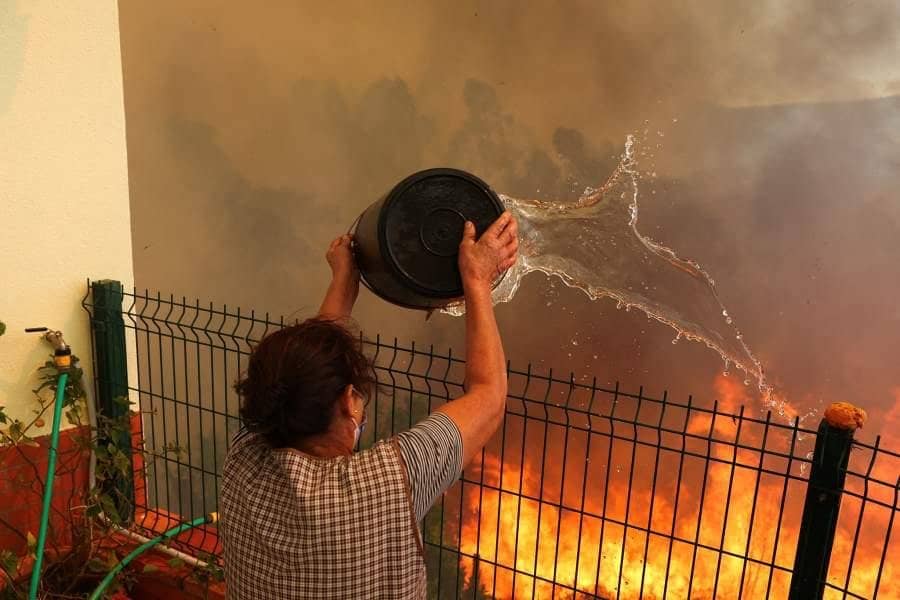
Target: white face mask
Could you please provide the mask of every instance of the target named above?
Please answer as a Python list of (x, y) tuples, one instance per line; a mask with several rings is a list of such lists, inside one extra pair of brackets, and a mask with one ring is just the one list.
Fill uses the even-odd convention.
[(362, 433), (364, 430), (366, 423), (364, 420), (362, 423), (357, 422), (356, 419), (351, 416), (350, 418), (353, 422), (355, 427), (354, 434), (354, 439), (353, 446), (356, 447), (358, 443)]
[[(353, 447), (356, 447), (363, 432), (365, 428), (367, 421), (365, 413), (365, 405), (363, 408), (363, 420), (360, 424), (352, 415), (350, 418), (353, 422), (355, 427), (354, 434), (354, 440)], [(365, 398), (354, 389), (353, 392), (363, 400)]]

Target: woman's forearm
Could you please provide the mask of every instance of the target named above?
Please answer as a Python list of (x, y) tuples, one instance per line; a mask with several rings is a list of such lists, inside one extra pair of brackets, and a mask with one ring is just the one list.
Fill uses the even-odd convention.
[(358, 278), (350, 274), (334, 276), (327, 290), (319, 311), (321, 317), (332, 319), (342, 319), (350, 317), (359, 291), (359, 283)]
[(468, 387), (483, 386), (493, 391), (495, 395), (505, 400), (506, 392), (506, 360), (494, 312), (491, 295), (491, 288), (487, 286), (471, 286), (466, 289), (466, 341), (467, 347), (466, 380)]

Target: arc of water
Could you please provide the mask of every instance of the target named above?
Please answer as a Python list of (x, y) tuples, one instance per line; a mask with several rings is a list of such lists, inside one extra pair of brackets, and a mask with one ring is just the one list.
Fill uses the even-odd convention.
[[(721, 356), (728, 370), (729, 363), (755, 379), (766, 400), (772, 395), (763, 367), (746, 343), (719, 297), (712, 277), (697, 262), (680, 258), (674, 250), (643, 235), (638, 228), (639, 204), (639, 177), (633, 136), (628, 136), (623, 153), (616, 168), (598, 189), (589, 188), (575, 201), (519, 199), (501, 195), (501, 199), (517, 218), (520, 232), (520, 259), (496, 289), (493, 298), (495, 303), (508, 302), (515, 296), (525, 275), (535, 271), (559, 278), (568, 286), (582, 291), (594, 300), (606, 297), (615, 300), (618, 306), (635, 307), (650, 317), (676, 330), (676, 341), (681, 338), (702, 342)], [(458, 304), (444, 310), (450, 315), (464, 314), (464, 305)]]

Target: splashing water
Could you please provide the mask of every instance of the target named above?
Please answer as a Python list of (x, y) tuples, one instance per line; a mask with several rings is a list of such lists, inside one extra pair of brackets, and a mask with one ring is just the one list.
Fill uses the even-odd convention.
[[(493, 293), (494, 303), (507, 302), (514, 297), (525, 275), (535, 271), (558, 277), (568, 286), (583, 291), (593, 300), (605, 297), (615, 300), (618, 308), (637, 308), (653, 318), (672, 327), (677, 332), (673, 343), (682, 338), (702, 342), (719, 354), (725, 362), (725, 373), (732, 366), (755, 378), (766, 399), (771, 393), (761, 364), (748, 347), (716, 293), (714, 279), (695, 262), (679, 258), (673, 250), (655, 242), (638, 231), (638, 175), (634, 136), (628, 136), (620, 163), (600, 189), (588, 188), (576, 202), (525, 200), (501, 195), (501, 199), (518, 220), (520, 235), (520, 258)], [(454, 304), (443, 311), (458, 316), (464, 314), (464, 304)]]

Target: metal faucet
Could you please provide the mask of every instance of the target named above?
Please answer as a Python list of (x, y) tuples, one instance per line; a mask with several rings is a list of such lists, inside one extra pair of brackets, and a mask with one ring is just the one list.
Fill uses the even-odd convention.
[(46, 327), (34, 327), (25, 329), (26, 333), (44, 332), (43, 338), (54, 348), (54, 361), (57, 367), (61, 369), (67, 368), (71, 366), (71, 349), (64, 340), (62, 332), (57, 330), (51, 330)]

